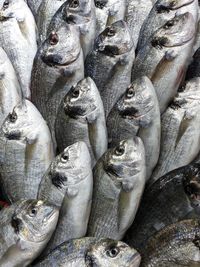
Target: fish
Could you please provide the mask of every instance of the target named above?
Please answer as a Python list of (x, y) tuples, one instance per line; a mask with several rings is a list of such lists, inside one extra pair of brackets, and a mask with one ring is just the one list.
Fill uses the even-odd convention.
[(106, 118), (110, 111), (118, 99), (125, 91), (131, 81), (131, 71), (135, 57), (135, 50), (130, 32), (126, 22), (122, 21), (118, 21), (109, 26), (96, 38), (94, 46), (94, 50), (88, 55), (85, 61), (85, 75), (90, 77), (94, 80), (102, 98), (102, 99), (104, 105), (105, 113)]
[(18, 79), (12, 64), (10, 60), (4, 50), (0, 47), (0, 126), (2, 125), (5, 119), (15, 106), (22, 101), (22, 93), (20, 85), (18, 81)]
[(50, 32), (55, 31), (61, 26), (59, 25), (68, 24), (78, 28), (80, 32), (80, 40), (84, 55), (85, 58), (92, 49), (94, 44), (94, 43), (96, 27), (96, 15), (95, 11), (94, 0), (83, 0), (79, 1), (75, 0), (65, 1), (55, 14), (52, 19), (48, 28), (47, 34), (48, 36)]
[(60, 27), (58, 31), (51, 33), (47, 39), (38, 50), (34, 62), (32, 73), (31, 89), (32, 97), (32, 101), (36, 106), (48, 124), (54, 141), (54, 147), (56, 147), (55, 140), (55, 121), (58, 108), (63, 98), (73, 85), (83, 78), (84, 78), (84, 70), (83, 53), (80, 44), (78, 30), (69, 26), (65, 25)]
[(127, 23), (131, 33), (132, 39), (133, 37), (134, 46), (137, 47), (138, 40), (139, 38), (140, 30), (145, 20), (148, 16), (152, 8), (153, 4), (151, 0), (128, 0), (127, 3), (127, 7), (125, 16), (125, 20)]
[(6, 195), (11, 203), (15, 202), (21, 199), (35, 199), (37, 196), (38, 187), (42, 177), (49, 166), (54, 157), (52, 140), (50, 132), (44, 119), (32, 103), (25, 99), (23, 102), (18, 104), (6, 118), (0, 129), (0, 175), (1, 173), (0, 181), (2, 182)]
[(144, 22), (141, 28), (138, 43), (137, 49), (138, 51), (144, 47), (148, 41), (148, 40), (159, 28), (164, 26), (169, 20), (173, 19), (176, 15), (180, 15), (185, 13), (188, 12), (192, 15), (196, 23), (195, 26), (195, 30), (196, 32), (198, 17), (198, 0), (158, 0), (153, 6), (148, 16)]
[[(87, 229), (91, 206), (92, 199), (93, 183), (93, 179), (90, 155), (87, 146), (84, 142), (78, 142), (65, 149), (61, 157), (62, 157), (61, 161), (65, 161), (66, 169), (62, 173), (57, 171), (52, 181), (57, 189), (57, 191), (61, 189), (61, 187), (66, 190), (63, 194), (63, 200), (61, 204), (59, 217), (57, 226), (52, 238), (46, 248), (44, 254), (46, 255), (53, 249), (65, 241), (75, 238), (79, 238), (85, 236)], [(39, 193), (38, 197), (41, 197), (52, 204), (54, 202), (53, 195), (49, 192), (51, 195), (47, 196), (48, 193), (44, 193), (45, 188), (44, 186), (44, 182), (43, 180), (40, 186)], [(57, 200), (55, 203), (57, 204)]]
[(200, 228), (200, 221), (197, 219), (193, 219), (191, 220), (184, 220), (168, 226), (159, 232), (153, 237), (150, 239), (145, 247), (145, 251), (143, 251), (142, 256), (141, 267), (177, 267), (188, 266), (192, 267), (196, 267), (200, 265), (200, 254), (199, 250)]
[(33, 14), (36, 20), (37, 16), (37, 13), (40, 6), (43, 1), (44, 0), (26, 0), (27, 3)]
[(92, 205), (88, 227), (87, 236), (93, 236), (97, 238), (102, 238), (106, 237), (118, 240), (122, 239), (125, 233), (131, 225), (135, 216), (144, 190), (146, 173), (145, 156), (145, 152), (143, 144), (139, 137), (134, 137), (129, 139), (123, 140), (114, 148), (107, 151), (97, 163), (93, 171), (94, 183)]
[(118, 267), (118, 266), (125, 267), (139, 267), (141, 259), (140, 255), (134, 248), (130, 248), (128, 245), (123, 242), (109, 239), (98, 239), (90, 237), (84, 237), (86, 238), (76, 239), (65, 242), (54, 250), (45, 258), (39, 263), (34, 267), (52, 267), (57, 266), (64, 267), (85, 267), (90, 266), (103, 267), (107, 266)]
[(157, 30), (151, 37), (143, 48), (139, 50), (132, 70), (132, 81), (139, 77), (144, 75), (148, 77), (152, 82), (156, 91), (160, 107), (161, 114), (165, 111), (169, 104), (174, 98), (181, 83), (185, 75), (187, 67), (189, 64), (189, 60), (192, 55), (192, 49), (195, 38), (195, 28), (196, 22), (191, 13), (187, 12), (176, 16), (171, 20), (170, 20), (162, 27)]
[(159, 231), (171, 224), (182, 220), (199, 218), (200, 210), (200, 164), (194, 163), (179, 168), (168, 173), (159, 179), (153, 184), (145, 189), (141, 203), (134, 221), (132, 225), (127, 232), (124, 238), (125, 242), (130, 245), (141, 251), (149, 239)]
[(38, 33), (38, 42), (39, 46), (46, 40), (48, 36), (46, 36), (49, 25), (51, 21), (51, 20), (56, 12), (60, 7), (66, 0), (53, 0), (55, 1), (47, 0), (42, 0), (40, 5), (37, 11), (36, 19), (37, 23)]
[(200, 119), (199, 115), (200, 109), (200, 78), (194, 78), (187, 82), (184, 88), (180, 89), (184, 91), (178, 93), (173, 102), (168, 108), (165, 113), (161, 116), (161, 141), (160, 154), (158, 162), (155, 168), (149, 181), (149, 185), (153, 183), (159, 178), (168, 172), (188, 164), (192, 162), (198, 154), (200, 145)]
[(96, 24), (96, 36), (97, 36), (102, 32), (103, 32), (106, 27), (109, 26), (115, 22), (119, 21), (120, 20), (125, 20), (126, 6), (127, 5), (126, 0), (116, 1), (118, 0), (94, 0), (96, 13), (96, 19), (97, 17)]
[(92, 161), (92, 166), (94, 166), (95, 162), (102, 156), (107, 149), (108, 142), (107, 137), (107, 133), (106, 122), (103, 104), (98, 90), (93, 80), (89, 77), (80, 80), (74, 87), (73, 85), (70, 90), (65, 96), (59, 108), (57, 116), (55, 125), (56, 139), (58, 150), (61, 151), (67, 146), (72, 144), (77, 141), (84, 141), (87, 145), (90, 152), (91, 157)]
[(8, 56), (12, 63), (15, 70), (23, 93), (23, 97), (30, 99), (30, 88), (31, 72), (34, 58), (37, 50), (36, 33), (36, 24), (33, 16), (25, 1), (23, 0), (0, 0), (0, 47), (2, 47)]
[(55, 230), (59, 212), (57, 208), (44, 202), (40, 200), (21, 200), (6, 208), (0, 211), (0, 225), (1, 229), (0, 236), (0, 267), (15, 267), (17, 266), (24, 267), (30, 264), (41, 252), (44, 248), (48, 242), (54, 230)]
[(117, 102), (111, 111), (107, 119), (108, 138), (109, 142), (109, 147), (114, 147), (118, 143), (124, 138), (130, 138), (136, 135), (142, 139), (145, 148), (146, 162), (146, 181), (151, 177), (152, 172), (158, 161), (160, 149), (160, 141), (161, 129), (160, 112), (159, 105), (155, 91), (153, 86), (151, 82), (147, 77), (143, 76), (143, 77), (137, 79), (128, 87), (126, 91), (123, 95)]
[(186, 77), (186, 78), (184, 79), (189, 80), (195, 77), (200, 77), (200, 60), (199, 62), (200, 58), (200, 48), (198, 48), (193, 56), (192, 62), (190, 64), (187, 70)]

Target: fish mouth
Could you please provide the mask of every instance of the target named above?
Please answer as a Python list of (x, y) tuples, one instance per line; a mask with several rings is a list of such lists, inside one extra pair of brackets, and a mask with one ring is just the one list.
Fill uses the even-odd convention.
[(74, 119), (77, 119), (79, 116), (84, 117), (86, 114), (85, 110), (79, 106), (72, 106), (68, 104), (69, 105), (64, 105), (64, 111), (66, 115)]
[(9, 20), (9, 17), (1, 16), (0, 14), (0, 21), (3, 22)]
[(149, 108), (144, 114), (139, 114), (138, 110), (134, 108), (129, 108), (122, 111), (122, 109), (119, 113), (119, 114), (122, 118), (132, 120), (132, 119), (136, 119), (136, 120), (144, 117), (150, 113), (151, 113), (154, 108), (155, 107), (153, 107)]

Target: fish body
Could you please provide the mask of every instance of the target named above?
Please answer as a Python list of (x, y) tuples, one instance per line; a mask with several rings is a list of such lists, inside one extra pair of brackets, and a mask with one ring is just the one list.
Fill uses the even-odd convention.
[(43, 0), (26, 0), (27, 3), (33, 14), (36, 19), (37, 17), (37, 13), (40, 6)]
[(77, 141), (83, 141), (87, 144), (92, 160), (92, 166), (100, 158), (107, 149), (107, 131), (103, 105), (99, 92), (93, 80), (88, 77), (78, 82), (76, 86), (72, 87), (70, 91), (66, 95), (63, 100), (59, 108), (55, 126), (56, 132), (56, 139), (59, 151), (61, 151), (67, 146), (72, 144)]
[(83, 53), (80, 44), (78, 32), (74, 27), (69, 28), (65, 25), (56, 32), (52, 32), (49, 37), (38, 50), (34, 63), (32, 74), (31, 93), (32, 91), (32, 100), (48, 124), (54, 140), (55, 138), (54, 134), (55, 120), (57, 115), (57, 111), (61, 101), (71, 87), (84, 77)]
[[(61, 155), (60, 161), (63, 163), (68, 157), (67, 162), (65, 162), (66, 168), (62, 173), (58, 170), (56, 174), (54, 169), (54, 177), (52, 181), (55, 185), (53, 186), (57, 187), (57, 191), (60, 191), (61, 186), (66, 191), (63, 194), (58, 223), (55, 231), (45, 251), (45, 255), (51, 250), (55, 248), (59, 245), (65, 241), (75, 238), (79, 238), (85, 236), (90, 213), (92, 198), (93, 182), (93, 178), (91, 165), (91, 161), (88, 149), (85, 143), (81, 142), (78, 142), (68, 147), (67, 147)], [(55, 198), (55, 193), (54, 195), (50, 192), (45, 193), (45, 177), (40, 186), (38, 198), (41, 197), (45, 199), (49, 202), (53, 202)], [(51, 195), (47, 196), (48, 193), (51, 193)]]
[(158, 102), (156, 94), (153, 86), (150, 80), (146, 77), (142, 77), (137, 79), (128, 87), (126, 92), (123, 95), (117, 102), (114, 107), (111, 111), (107, 119), (108, 137), (109, 143), (109, 147), (113, 147), (124, 138), (130, 138), (136, 135), (142, 139), (145, 148), (146, 162), (146, 171), (147, 175), (146, 179), (148, 180), (150, 177), (159, 157), (160, 147), (160, 138), (161, 130), (160, 115), (160, 111)]
[(27, 100), (15, 106), (2, 125), (0, 132), (0, 166), (1, 180), (5, 192), (11, 202), (14, 202), (23, 199), (36, 198), (39, 185), (42, 177), (49, 166), (54, 156), (51, 135), (46, 123), (39, 112), (31, 102)]
[(121, 266), (122, 267), (138, 267), (140, 263), (141, 258), (138, 252), (134, 249), (129, 247), (125, 243), (108, 239), (98, 239), (90, 237), (86, 237), (84, 238), (71, 240), (66, 242), (59, 246), (54, 250), (42, 261), (34, 267), (52, 267), (57, 266), (64, 267), (85, 267), (93, 265), (100, 267), (110, 266), (115, 267)]
[(105, 110), (105, 114), (107, 118), (110, 111), (120, 96), (123, 94), (130, 83), (131, 79), (131, 71), (135, 57), (135, 50), (130, 32), (127, 25), (124, 21), (118, 21), (109, 26), (99, 35), (95, 41), (94, 50), (87, 57), (85, 63), (85, 75), (91, 77), (95, 82), (100, 92), (104, 106)]
[(178, 93), (177, 97), (175, 97), (174, 101), (163, 114), (161, 118), (161, 143), (160, 154), (159, 158), (158, 163), (155, 168), (150, 179), (150, 185), (154, 182), (159, 178), (170, 171), (190, 163), (194, 160), (197, 155), (199, 151), (200, 141), (200, 120), (199, 116), (200, 108), (199, 87), (200, 89), (200, 78), (194, 78), (187, 82), (184, 91)]
[(61, 26), (59, 25), (68, 24), (69, 24), (79, 29), (80, 35), (80, 40), (84, 55), (84, 57), (86, 57), (88, 53), (92, 50), (94, 42), (95, 37), (96, 23), (96, 16), (94, 4), (94, 0), (85, 0), (79, 1), (74, 0), (70, 1), (65, 1), (64, 3), (58, 10), (53, 17), (48, 28), (47, 35), (48, 36), (50, 32), (55, 31)]
[(24, 0), (13, 0), (9, 1), (7, 6), (7, 1), (0, 0), (0, 5), (0, 46), (4, 49), (12, 63), (17, 75), (24, 97), (30, 98), (30, 89), (31, 71), (33, 63), (34, 58), (37, 50), (36, 35), (36, 26), (34, 18), (29, 8)]
[(159, 179), (151, 186), (144, 191), (143, 198), (135, 219), (129, 230), (128, 230), (124, 239), (129, 245), (134, 247), (141, 251), (148, 239), (157, 233), (157, 232), (171, 224), (179, 221), (185, 219), (199, 218), (200, 210), (199, 206), (200, 186), (200, 164), (192, 164), (177, 169), (170, 172)]
[(17, 104), (22, 101), (22, 95), (21, 88), (18, 81), (15, 71), (7, 55), (4, 50), (0, 47), (0, 99), (0, 124), (1, 126), (4, 120)]
[(58, 211), (55, 207), (45, 203), (39, 200), (22, 200), (17, 202), (9, 207), (1, 210), (0, 215), (1, 220), (0, 225), (1, 229), (0, 236), (0, 267), (14, 267), (18, 266), (23, 267), (28, 266), (41, 252), (44, 248), (48, 242), (52, 234), (55, 229), (58, 218)]
[(143, 48), (139, 50), (135, 60), (132, 72), (132, 80), (133, 80), (143, 75), (147, 76), (152, 82), (156, 91), (160, 107), (161, 114), (165, 111), (168, 105), (173, 99), (177, 92), (178, 88), (184, 77), (192, 52), (195, 36), (195, 28), (196, 22), (193, 17), (192, 14), (187, 12), (183, 14), (175, 16), (172, 20), (169, 21), (162, 27), (152, 35), (148, 42)]
[(122, 239), (125, 233), (132, 223), (138, 208), (145, 184), (146, 171), (145, 164), (145, 153), (142, 141), (137, 137), (121, 141), (118, 146), (113, 149), (107, 151), (97, 163), (93, 171), (94, 179), (93, 197), (92, 204), (91, 213), (88, 226), (87, 236), (93, 236), (98, 238), (107, 237), (118, 240)]
[(193, 56), (193, 59), (191, 63), (188, 68), (186, 75), (186, 80), (189, 80), (195, 77), (200, 77), (200, 49), (199, 47)]
[(145, 247), (145, 251), (142, 255), (141, 267), (177, 267), (188, 266), (192, 267), (199, 266), (200, 264), (199, 240), (200, 236), (200, 222), (197, 218), (192, 220), (185, 220), (171, 225), (158, 232), (155, 236), (150, 239)]

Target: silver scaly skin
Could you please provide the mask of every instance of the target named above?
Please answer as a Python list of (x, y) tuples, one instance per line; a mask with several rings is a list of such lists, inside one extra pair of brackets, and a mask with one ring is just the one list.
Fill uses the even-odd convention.
[(135, 137), (133, 138), (121, 141), (118, 146), (107, 151), (97, 163), (93, 171), (94, 179), (94, 183), (92, 204), (91, 213), (88, 226), (87, 236), (93, 236), (98, 238), (109, 237), (118, 240), (122, 239), (125, 233), (132, 223), (135, 217), (138, 208), (145, 184), (146, 171), (145, 160), (145, 153), (143, 143), (139, 137)]
[(36, 26), (34, 18), (30, 10), (24, 0), (9, 0), (11, 1), (4, 0), (0, 0), (0, 46), (4, 49), (12, 63), (17, 75), (18, 79), (20, 83), (24, 98), (30, 98), (30, 89), (31, 71), (34, 58), (37, 50), (36, 35)]
[(0, 130), (0, 165), (1, 181), (6, 194), (9, 200), (13, 202), (23, 199), (36, 198), (39, 185), (42, 177), (48, 168), (54, 156), (53, 149), (53, 145), (50, 133), (46, 123), (39, 112), (31, 102), (26, 100), (17, 105), (5, 120)]
[(37, 16), (37, 13), (40, 6), (43, 1), (44, 0), (25, 0), (32, 12), (36, 20)]
[(107, 149), (107, 131), (105, 118), (103, 104), (98, 90), (95, 84), (92, 79), (88, 77), (78, 82), (76, 86), (72, 87), (71, 89), (64, 98), (59, 108), (55, 126), (56, 132), (56, 139), (59, 151), (61, 151), (67, 146), (72, 144), (77, 141), (84, 141), (87, 145), (90, 152), (91, 157), (92, 161), (92, 166), (94, 166), (95, 162), (100, 158)]
[(0, 211), (0, 226), (1, 230), (0, 235), (0, 266), (3, 267), (18, 267), (16, 266), (24, 267), (28, 266), (36, 257), (38, 257), (48, 242), (54, 230), (55, 230), (58, 218), (58, 209), (40, 200), (21, 200), (13, 205)]

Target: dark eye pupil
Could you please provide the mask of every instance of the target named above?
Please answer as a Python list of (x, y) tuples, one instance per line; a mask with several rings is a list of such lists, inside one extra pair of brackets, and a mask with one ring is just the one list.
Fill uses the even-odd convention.
[(124, 152), (124, 148), (120, 146), (121, 147), (116, 148), (116, 154), (118, 155), (122, 155)]
[(9, 115), (10, 122), (15, 122), (17, 118), (17, 117), (16, 113), (13, 113)]
[(71, 7), (75, 8), (79, 6), (79, 2), (76, 0), (74, 2), (73, 0)]
[(112, 258), (117, 256), (119, 252), (120, 251), (116, 248), (111, 248), (111, 249), (107, 251), (107, 255)]
[(128, 99), (129, 98), (135, 95), (134, 90), (132, 89), (128, 89), (127, 94)]
[(64, 155), (61, 157), (65, 160), (68, 160), (68, 155)]
[(8, 8), (9, 4), (9, 2), (10, 1), (6, 0), (3, 5), (4, 10), (5, 9)]
[(116, 32), (112, 29), (109, 29), (108, 34), (108, 36), (113, 36), (115, 33)]
[(36, 213), (36, 209), (32, 209), (32, 211), (31, 211), (34, 216)]
[(75, 90), (73, 93), (74, 98), (75, 97), (78, 97), (79, 95), (79, 90)]

